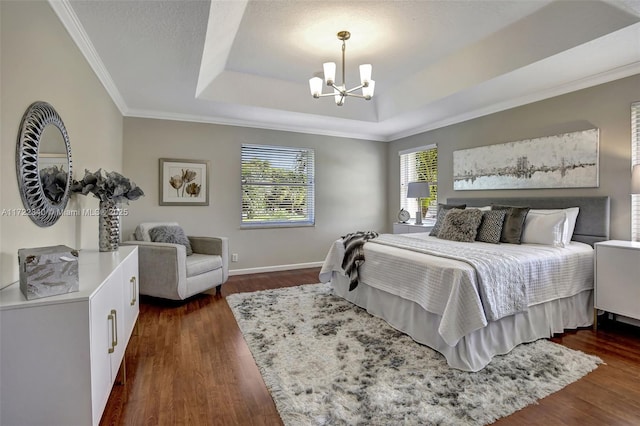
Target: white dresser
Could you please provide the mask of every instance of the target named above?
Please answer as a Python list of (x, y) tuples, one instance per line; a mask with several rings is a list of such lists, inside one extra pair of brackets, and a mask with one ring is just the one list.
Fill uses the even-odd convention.
[(640, 320), (640, 242), (616, 240), (595, 243), (595, 308), (609, 312)]
[(98, 425), (105, 407), (138, 315), (138, 254), (136, 246), (123, 246), (117, 252), (79, 251), (79, 291), (66, 294), (27, 301), (20, 291), (18, 282), (0, 291), (0, 425)]

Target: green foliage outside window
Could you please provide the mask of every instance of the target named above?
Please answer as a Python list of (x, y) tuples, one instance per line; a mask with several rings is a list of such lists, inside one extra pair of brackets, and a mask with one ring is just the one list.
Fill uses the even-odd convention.
[(243, 145), (242, 178), (242, 224), (268, 224), (313, 223), (313, 152), (306, 150), (293, 151), (290, 149), (253, 146), (255, 150), (246, 152)]

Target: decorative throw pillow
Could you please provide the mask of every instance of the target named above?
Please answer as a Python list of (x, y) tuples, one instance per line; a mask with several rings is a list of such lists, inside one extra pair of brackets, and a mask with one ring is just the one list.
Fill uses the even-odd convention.
[(438, 235), (438, 238), (456, 241), (467, 242), (472, 242), (474, 241), (483, 216), (482, 210), (474, 209), (467, 209), (463, 210), (454, 208), (447, 211), (441, 228)]
[(152, 242), (151, 238), (149, 234), (149, 230), (155, 227), (160, 226), (179, 226), (178, 222), (143, 222), (138, 225), (135, 230), (134, 234), (136, 241), (143, 241)]
[(520, 244), (524, 224), (527, 214), (530, 209), (529, 207), (510, 206), (498, 205), (492, 205), (492, 210), (506, 210), (506, 214), (502, 230), (500, 242)]
[(459, 209), (465, 209), (467, 204), (455, 205), (450, 205), (439, 203), (438, 206), (436, 222), (431, 230), (429, 235), (437, 237), (444, 220), (447, 211), (454, 208)]
[(180, 226), (157, 226), (150, 229), (149, 233), (152, 242), (158, 242), (180, 244), (184, 245), (186, 249), (186, 255), (189, 256), (193, 254), (192, 248), (189, 240)]
[(501, 235), (505, 217), (506, 215), (506, 210), (489, 210), (483, 212), (481, 223), (478, 229), (476, 240), (478, 241), (496, 244), (500, 242)]
[(538, 211), (530, 210), (526, 217), (522, 234), (521, 242), (526, 243), (550, 245), (558, 247), (564, 247), (563, 237), (567, 215), (565, 211), (559, 210), (548, 212), (537, 210)]
[[(562, 240), (563, 246), (570, 244), (574, 231), (578, 215), (579, 215), (579, 207), (571, 207), (573, 208), (557, 209), (531, 209), (527, 217), (531, 214), (535, 213), (538, 214), (545, 214), (560, 212), (566, 212), (566, 219), (564, 224), (564, 228)], [(525, 229), (526, 227), (526, 220), (525, 222)]]

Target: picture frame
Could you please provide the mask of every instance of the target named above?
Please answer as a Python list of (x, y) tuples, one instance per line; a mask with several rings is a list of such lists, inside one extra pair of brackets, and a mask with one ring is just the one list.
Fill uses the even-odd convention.
[(164, 206), (209, 206), (209, 169), (210, 161), (206, 160), (174, 159), (168, 158), (159, 158), (159, 205)]
[(536, 189), (577, 188), (599, 188), (599, 129), (593, 128), (585, 130), (468, 149), (453, 151), (453, 164), (454, 190)]

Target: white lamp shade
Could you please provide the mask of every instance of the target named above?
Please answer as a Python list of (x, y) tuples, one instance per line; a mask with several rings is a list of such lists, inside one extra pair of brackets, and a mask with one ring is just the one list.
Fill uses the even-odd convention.
[(363, 64), (359, 66), (361, 83), (362, 85), (369, 84), (367, 83), (371, 80), (372, 70), (372, 65), (370, 64)]
[(407, 194), (407, 198), (428, 198), (430, 195), (429, 182), (409, 182), (408, 185)]
[(363, 95), (366, 99), (370, 99), (372, 98), (374, 94), (375, 82), (374, 80), (370, 80), (367, 87), (362, 87)]
[(314, 97), (319, 97), (322, 91), (322, 84), (323, 82), (321, 78), (317, 77), (314, 77), (309, 80), (309, 84), (311, 95)]
[(328, 62), (323, 64), (323, 66), (325, 82), (328, 86), (333, 84), (335, 80), (336, 64), (333, 62)]
[(631, 193), (634, 194), (640, 194), (640, 164), (633, 166), (632, 176), (631, 189)]

